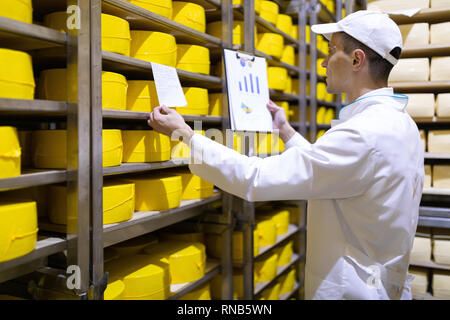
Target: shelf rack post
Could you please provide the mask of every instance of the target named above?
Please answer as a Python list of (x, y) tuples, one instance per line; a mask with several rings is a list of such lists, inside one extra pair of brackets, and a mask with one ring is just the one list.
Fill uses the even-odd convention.
[(102, 60), (101, 37), (101, 0), (91, 0), (91, 62), (90, 60), (91, 69), (90, 75), (91, 79), (91, 88), (92, 92), (91, 99), (91, 115), (92, 123), (90, 128), (92, 140), (91, 151), (91, 180), (92, 195), (91, 208), (92, 212), (91, 219), (91, 238), (92, 244), (90, 252), (92, 258), (92, 262), (90, 271), (91, 275), (91, 299), (103, 299), (103, 293), (106, 288), (107, 279), (104, 274), (103, 266), (104, 262), (103, 251), (103, 197), (98, 195), (103, 195), (103, 168), (102, 164), (103, 160), (102, 153), (102, 129), (103, 125), (102, 112)]
[[(90, 260), (89, 253), (90, 241), (89, 237), (90, 195), (90, 86), (90, 2), (83, 0), (68, 0), (67, 5), (77, 4), (81, 13), (79, 30), (70, 30), (69, 34), (78, 35), (74, 37), (68, 37), (67, 50), (68, 111), (67, 118), (67, 188), (68, 192), (67, 203), (68, 216), (78, 217), (74, 219), (68, 219), (67, 231), (68, 249), (68, 265), (76, 265), (81, 269), (80, 280), (80, 287), (77, 291), (80, 298), (86, 299), (89, 285), (89, 271)], [(76, 79), (77, 84), (73, 86), (72, 79)]]

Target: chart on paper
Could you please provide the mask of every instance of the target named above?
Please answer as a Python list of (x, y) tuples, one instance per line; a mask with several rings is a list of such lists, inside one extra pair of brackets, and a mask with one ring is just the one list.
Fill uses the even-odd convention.
[(272, 119), (270, 113), (267, 109), (266, 105), (269, 100), (269, 93), (267, 77), (267, 69), (265, 59), (230, 50), (224, 50), (226, 75), (229, 101), (229, 111), (232, 129), (241, 131), (272, 131)]

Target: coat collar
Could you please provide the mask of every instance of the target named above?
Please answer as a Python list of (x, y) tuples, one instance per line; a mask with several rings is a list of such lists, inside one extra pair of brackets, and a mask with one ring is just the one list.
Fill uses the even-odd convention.
[(363, 95), (353, 102), (342, 107), (340, 111), (338, 117), (340, 123), (347, 120), (366, 109), (369, 105), (378, 104), (386, 104), (395, 108), (400, 111), (404, 111), (408, 102), (408, 96), (399, 94), (394, 94), (393, 89), (388, 87), (371, 91)]

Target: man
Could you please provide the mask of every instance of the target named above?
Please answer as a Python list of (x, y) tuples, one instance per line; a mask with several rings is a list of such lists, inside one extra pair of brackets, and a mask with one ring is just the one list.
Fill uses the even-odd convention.
[(408, 273), (409, 258), (417, 225), (424, 176), (423, 151), (417, 126), (405, 111), (408, 97), (394, 94), (392, 88), (387, 88), (387, 79), (401, 52), (402, 40), (398, 27), (386, 14), (364, 11), (359, 11), (336, 23), (312, 26), (312, 31), (329, 37), (330, 53), (323, 63), (327, 70), (327, 86), (330, 93), (346, 93), (350, 103), (343, 108), (330, 130), (313, 144), (294, 131), (287, 121), (283, 110), (270, 101), (267, 106), (273, 116), (273, 127), (278, 129), (286, 149), (282, 154), (264, 159), (244, 156), (192, 131), (176, 112), (165, 107), (158, 107), (150, 115), (149, 124), (157, 131), (170, 135), (178, 128), (191, 143), (194, 158), (203, 160), (201, 164), (190, 164), (191, 171), (226, 191), (250, 201), (308, 199), (308, 223), (305, 289), (306, 299), (411, 299), (410, 285), (411, 277)]

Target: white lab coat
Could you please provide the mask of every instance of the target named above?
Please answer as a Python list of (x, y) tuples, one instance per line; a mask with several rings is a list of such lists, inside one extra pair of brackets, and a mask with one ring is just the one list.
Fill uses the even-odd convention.
[(410, 284), (412, 277), (408, 274), (409, 258), (416, 230), (424, 177), (424, 159), (423, 150), (417, 126), (405, 111), (407, 96), (394, 95), (392, 88), (382, 88), (368, 93), (341, 110), (340, 117), (324, 135), (312, 145), (297, 133), (285, 144), (285, 150), (282, 154), (266, 158), (244, 156), (201, 135), (195, 134), (191, 140), (193, 157), (198, 164), (191, 164), (190, 168), (193, 173), (211, 182), (225, 191), (250, 201), (291, 200), (308, 199), (307, 226), (307, 251), (305, 271), (305, 295), (307, 299), (411, 299)]

